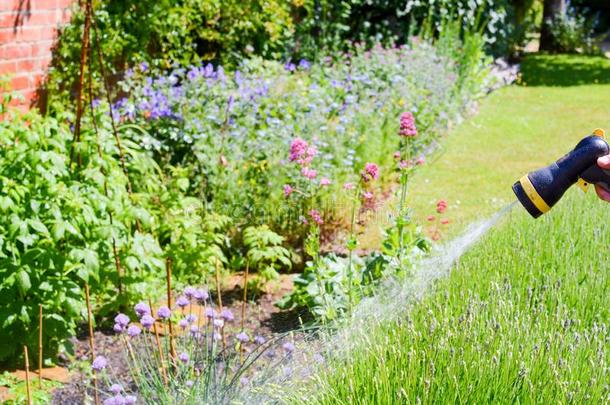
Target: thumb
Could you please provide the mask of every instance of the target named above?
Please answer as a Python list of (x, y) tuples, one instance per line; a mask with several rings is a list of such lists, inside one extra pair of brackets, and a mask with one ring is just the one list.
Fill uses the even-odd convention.
[(604, 169), (610, 169), (610, 155), (606, 155), (599, 158), (598, 158), (597, 162), (598, 166), (599, 166)]

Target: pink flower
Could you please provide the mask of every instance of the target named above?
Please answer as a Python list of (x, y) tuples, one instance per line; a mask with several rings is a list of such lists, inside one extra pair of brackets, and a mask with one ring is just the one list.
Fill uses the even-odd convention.
[(366, 191), (368, 192), (363, 193), (363, 198), (367, 200), (369, 200), (373, 199), (374, 196), (372, 192)]
[(346, 190), (350, 190), (354, 188), (354, 184), (349, 182), (345, 182), (347, 183), (344, 183), (343, 188)]
[(309, 168), (307, 167), (303, 167), (301, 170), (301, 174), (305, 177), (311, 180), (315, 179), (317, 176), (317, 171)]
[(431, 222), (435, 221), (436, 217), (432, 215), (431, 215), (427, 217), (427, 220)]
[(415, 137), (418, 133), (415, 123), (415, 118), (411, 112), (404, 112), (400, 117), (400, 124), (399, 135), (405, 137)]
[(291, 195), (294, 190), (293, 191), (293, 187), (287, 184), (283, 186), (283, 189), (284, 197), (287, 198)]
[(301, 138), (297, 137), (292, 142), (290, 148), (290, 154), (289, 161), (295, 161), (299, 159), (306, 153), (308, 146), (307, 142)]
[(327, 186), (331, 184), (331, 180), (325, 177), (320, 179), (320, 186)]
[(440, 221), (441, 223), (441, 224), (445, 225), (449, 224), (450, 221), (448, 220), (450, 219), (444, 218)]
[(364, 168), (361, 172), (361, 176), (363, 181), (366, 182), (377, 179), (379, 175), (379, 170), (378, 166), (374, 163), (366, 163)]
[(395, 153), (394, 151), (393, 157), (395, 160), (399, 160), (401, 158), (401, 154), (400, 151), (396, 151)]
[(448, 205), (446, 200), (439, 200), (437, 203), (437, 208), (436, 206), (437, 213), (441, 213), (440, 214), (444, 213), (447, 208)]
[(405, 160), (401, 160), (399, 163), (399, 168), (402, 170), (406, 169), (410, 166), (410, 162)]
[(318, 210), (313, 209), (309, 211), (309, 214), (312, 220), (319, 225), (322, 225), (324, 222)]
[(317, 149), (314, 145), (310, 146), (306, 141), (301, 138), (295, 138), (291, 143), (289, 160), (293, 162), (295, 161), (299, 164), (304, 166), (308, 166), (317, 154)]
[(305, 217), (301, 216), (300, 215), (300, 219), (303, 224), (306, 225), (309, 223)]
[(424, 156), (420, 156), (416, 161), (416, 165), (423, 165), (425, 162), (425, 158)]

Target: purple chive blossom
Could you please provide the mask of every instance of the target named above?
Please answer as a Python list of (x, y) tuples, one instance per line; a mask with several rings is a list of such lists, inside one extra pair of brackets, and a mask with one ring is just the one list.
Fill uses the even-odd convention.
[(115, 323), (123, 327), (127, 327), (130, 322), (130, 320), (128, 316), (124, 314), (120, 313), (116, 315), (116, 316), (114, 319)]
[(241, 377), (240, 380), (240, 384), (244, 386), (248, 384), (249, 383), (249, 379), (245, 377)]
[(185, 351), (178, 356), (180, 361), (184, 363), (187, 363), (189, 360), (189, 356)]
[(216, 332), (214, 332), (213, 337), (214, 340), (220, 340), (222, 337), (220, 333)]
[(190, 380), (188, 380), (185, 382), (185, 386), (189, 388), (193, 387), (194, 383), (194, 381)]
[(188, 323), (192, 323), (196, 321), (197, 320), (197, 316), (193, 314), (190, 314), (186, 316), (185, 319)]
[(136, 404), (137, 399), (136, 396), (132, 395), (128, 395), (124, 397), (125, 402), (125, 405), (132, 405)]
[(226, 309), (223, 309), (220, 316), (225, 320), (225, 321), (230, 322), (234, 320), (234, 316), (232, 312), (228, 309), (224, 308)]
[(124, 327), (121, 325), (117, 323), (113, 325), (113, 328), (114, 332), (118, 333), (122, 333), (124, 331)]
[(237, 333), (236, 338), (239, 342), (244, 343), (248, 342), (250, 340), (248, 335), (244, 332), (242, 332), (238, 334)]
[(254, 342), (257, 344), (261, 345), (265, 343), (266, 341), (266, 339), (262, 336), (258, 335), (254, 337)]
[(311, 63), (305, 59), (301, 59), (299, 62), (298, 67), (304, 70), (309, 70), (311, 67)]
[(202, 289), (197, 289), (194, 294), (194, 298), (199, 302), (203, 302), (207, 300), (209, 297), (209, 296), (208, 292)]
[(286, 62), (285, 66), (284, 64), (284, 69), (289, 72), (292, 72), (296, 70), (296, 65), (294, 63), (290, 62)]
[(176, 300), (176, 304), (181, 308), (183, 308), (189, 305), (189, 300), (185, 296), (181, 296)]
[(294, 344), (290, 342), (283, 343), (282, 348), (288, 353), (294, 352), (295, 348)]
[(127, 330), (127, 334), (132, 338), (137, 336), (141, 333), (141, 329), (138, 326), (134, 325), (130, 325)]
[(224, 325), (224, 321), (221, 319), (214, 319), (213, 322), (214, 326), (218, 328), (222, 328)]
[(205, 313), (206, 317), (210, 318), (211, 319), (215, 318), (217, 316), (216, 311), (212, 308), (209, 307), (205, 309)]
[(134, 309), (136, 313), (140, 318), (144, 316), (145, 315), (150, 315), (150, 308), (146, 303), (143, 302), (137, 303), (134, 308)]
[(185, 319), (181, 319), (178, 324), (180, 328), (184, 330), (189, 324), (187, 320)]
[(196, 293), (196, 289), (194, 287), (188, 286), (184, 289), (184, 296), (186, 296), (186, 298), (190, 299), (194, 298)]
[(118, 384), (114, 384), (110, 387), (110, 391), (114, 394), (116, 395), (120, 394), (123, 389), (124, 388), (120, 385)]
[(102, 356), (98, 356), (93, 360), (92, 365), (92, 369), (96, 371), (100, 371), (106, 368), (107, 364), (107, 359)]
[(171, 311), (167, 306), (163, 306), (159, 308), (157, 312), (157, 317), (161, 319), (169, 319), (171, 315)]
[(199, 329), (197, 325), (191, 325), (190, 330), (191, 335), (193, 336), (197, 336), (199, 332)]
[(103, 401), (103, 405), (124, 405), (125, 403), (125, 399), (124, 397), (120, 395), (116, 395), (108, 398)]
[(141, 318), (140, 322), (143, 327), (149, 330), (153, 325), (155, 321), (155, 319), (150, 315), (146, 314)]

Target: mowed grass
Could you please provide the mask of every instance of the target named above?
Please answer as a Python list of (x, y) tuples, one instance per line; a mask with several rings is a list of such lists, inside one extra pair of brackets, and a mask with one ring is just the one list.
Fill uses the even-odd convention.
[(466, 224), (482, 216), (487, 216), (514, 199), (511, 187), (513, 183), (525, 173), (551, 163), (573, 148), (580, 139), (599, 127), (610, 130), (610, 84), (593, 84), (581, 85), (586, 78), (593, 83), (601, 77), (606, 77), (606, 83), (610, 82), (610, 60), (601, 58), (534, 56), (523, 61), (524, 82), (549, 82), (549, 87), (512, 86), (504, 88), (492, 94), (481, 102), (479, 113), (454, 129), (442, 142), (442, 147), (416, 175), (410, 187), (409, 204), (414, 210), (416, 220), (426, 226), (426, 216), (434, 213), (436, 200), (446, 199), (450, 206), (446, 216), (453, 221), (447, 229), (449, 238), (462, 230)]
[[(298, 400), (321, 404), (345, 404), (548, 403), (609, 404), (610, 397), (610, 205), (598, 200), (593, 192), (584, 194), (573, 187), (551, 212), (534, 221), (519, 205), (456, 265), (449, 277), (436, 283), (421, 300), (404, 308), (404, 315), (399, 322), (379, 323), (373, 319), (364, 336), (355, 336), (350, 354), (330, 359)], [(500, 90), (483, 101), (479, 115), (459, 126), (444, 142), (444, 150), (419, 172), (410, 189), (410, 197), (417, 217), (424, 218), (434, 211), (434, 204), (440, 197), (450, 201), (447, 217), (453, 218), (452, 232), (462, 231), (466, 223), (488, 216), (514, 199), (510, 185), (523, 174), (556, 160), (596, 127), (610, 128), (610, 85), (588, 84), (556, 77), (549, 86), (514, 86)], [(575, 69), (558, 68), (568, 63), (578, 65), (578, 57), (562, 57), (556, 62), (548, 57), (537, 57), (528, 68), (537, 74), (564, 75)], [(610, 66), (607, 61), (596, 60), (592, 67)]]
[(553, 403), (601, 404), (610, 403), (610, 222), (610, 207), (591, 196), (582, 197), (573, 190), (558, 207), (541, 219), (533, 220), (519, 208), (515, 209), (504, 222), (463, 258), (447, 279), (441, 280), (423, 300), (406, 309), (401, 321), (384, 324), (372, 322), (365, 336), (354, 336), (356, 349), (346, 357), (329, 360), (326, 371), (317, 375), (314, 381), (315, 391), (306, 399), (312, 404), (474, 404)]

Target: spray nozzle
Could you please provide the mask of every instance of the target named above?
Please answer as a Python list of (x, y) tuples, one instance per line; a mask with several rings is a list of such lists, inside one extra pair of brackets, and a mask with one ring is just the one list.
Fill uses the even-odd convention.
[(610, 148), (604, 137), (604, 130), (596, 129), (593, 134), (581, 140), (573, 150), (554, 163), (541, 169), (528, 173), (515, 183), (512, 188), (520, 202), (531, 215), (536, 218), (548, 211), (559, 200), (570, 186), (578, 182), (585, 190), (588, 184), (596, 184), (610, 191), (610, 170), (604, 170), (597, 165), (597, 159), (610, 153)]

